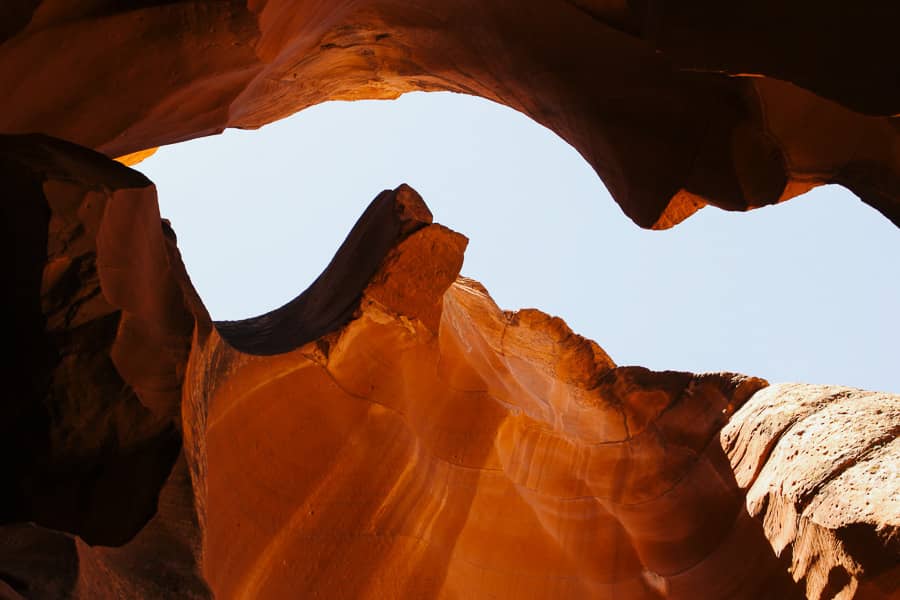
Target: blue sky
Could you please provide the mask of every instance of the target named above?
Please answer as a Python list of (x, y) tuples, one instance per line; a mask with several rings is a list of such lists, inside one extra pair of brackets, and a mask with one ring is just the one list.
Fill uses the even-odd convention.
[(482, 99), (446, 93), (414, 93), (394, 101), (326, 102), (257, 131), (237, 131), (169, 146), (136, 167), (158, 185), (161, 213), (173, 223), (190, 276), (214, 319), (251, 317), (283, 304), (305, 289), (320, 273), (367, 204), (380, 191), (407, 182), (420, 192), (438, 221), (470, 237), (463, 274), (483, 282), (502, 308), (534, 307), (564, 318), (575, 331), (597, 341), (617, 363), (697, 372), (727, 370), (765, 377), (770, 380), (838, 384), (900, 393), (900, 229), (842, 188), (828, 185), (782, 205), (736, 214), (708, 207), (670, 231), (643, 231), (624, 216), (590, 166), (557, 135), (517, 112)]

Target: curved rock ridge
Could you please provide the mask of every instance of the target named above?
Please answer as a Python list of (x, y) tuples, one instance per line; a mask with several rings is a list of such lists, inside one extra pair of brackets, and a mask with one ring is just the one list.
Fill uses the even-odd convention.
[(322, 277), (309, 290), (268, 318), (215, 327), (189, 283), (170, 226), (159, 218), (153, 186), (140, 174), (85, 148), (42, 136), (0, 136), (0, 170), (16, 201), (3, 204), (16, 252), (13, 341), (19, 351), (10, 381), (25, 382), (4, 408), (3, 464), (8, 483), (0, 525), (0, 598), (487, 598), (895, 598), (900, 590), (898, 444), (900, 396), (825, 386), (777, 385), (735, 373), (695, 374), (618, 366), (597, 344), (572, 332), (561, 319), (533, 310), (501, 311), (480, 284), (459, 275), (467, 239), (432, 221), (423, 200), (407, 185), (377, 196)]
[(284, 306), (263, 315), (238, 321), (223, 321), (215, 323), (217, 330), (228, 343), (241, 351), (253, 354), (278, 354), (293, 350), (341, 327), (349, 320), (358, 303), (363, 290), (391, 249), (411, 234), (432, 222), (432, 215), (416, 192), (405, 184), (393, 191), (385, 190), (372, 202), (356, 224), (323, 273), (299, 296)]
[(390, 0), (232, 0), (212, 3), (169, 0), (63, 2), (52, 0), (7, 0), (0, 17), (0, 88), (5, 90), (0, 117), (0, 133), (49, 133), (116, 157), (220, 131), (227, 127), (256, 128), (323, 101), (397, 97), (404, 92), (445, 90), (482, 96), (525, 113), (570, 142), (595, 169), (626, 214), (642, 227), (669, 228), (708, 203), (729, 210), (746, 210), (788, 199), (822, 183), (840, 183), (900, 225), (900, 155), (897, 151), (900, 84), (896, 69), (895, 24), (900, 18), (898, 3), (873, 0), (854, 2), (691, 2), (570, 0), (561, 2)]

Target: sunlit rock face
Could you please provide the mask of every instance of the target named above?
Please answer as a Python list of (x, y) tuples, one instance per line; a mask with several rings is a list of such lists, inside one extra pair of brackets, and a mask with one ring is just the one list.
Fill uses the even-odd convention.
[(212, 324), (183, 270), (173, 233), (157, 212), (154, 187), (140, 174), (84, 148), (42, 136), (0, 137), (0, 172), (13, 200), (3, 204), (8, 239), (15, 240), (12, 324), (16, 394), (4, 404), (2, 456), (7, 487), (0, 516), (0, 597), (9, 598), (747, 598), (896, 598), (898, 587), (900, 397), (835, 387), (776, 384), (736, 374), (689, 374), (617, 366), (598, 345), (571, 332), (563, 321), (534, 310), (502, 312), (477, 282), (458, 276), (467, 239), (433, 221), (422, 199), (407, 185), (378, 194), (320, 278), (298, 298), (270, 314), (238, 322)]
[(779, 384), (760, 391), (734, 415), (720, 433), (721, 444), (730, 459), (738, 485), (746, 491), (746, 510), (764, 522), (766, 535), (777, 553), (790, 557), (792, 578), (803, 581), (809, 598), (896, 598), (900, 587), (900, 443), (900, 397), (836, 386)]
[(235, 127), (255, 128), (329, 99), (391, 98), (412, 90), (447, 90), (482, 96), (522, 111), (570, 142), (595, 169), (624, 211), (642, 227), (669, 228), (707, 203), (731, 210), (746, 210), (787, 199), (823, 183), (841, 183), (895, 222), (900, 224), (900, 158), (896, 115), (900, 114), (895, 37), (900, 8), (896, 2), (771, 2), (576, 0), (565, 1), (477, 0), (346, 0), (114, 1), (5, 0), (0, 16), (0, 133), (49, 133), (115, 157)]
[(900, 587), (900, 445), (900, 397), (837, 387), (777, 385), (737, 374), (696, 375), (616, 366), (601, 348), (540, 311), (502, 312), (478, 283), (459, 276), (466, 239), (434, 222), (420, 197), (406, 186), (379, 194), (316, 283), (279, 310), (243, 322), (212, 323), (183, 269), (173, 231), (159, 217), (153, 184), (107, 156), (132, 164), (157, 146), (238, 127), (255, 128), (327, 99), (393, 98), (413, 90), (447, 90), (483, 96), (523, 112), (563, 136), (594, 167), (624, 211), (642, 227), (669, 228), (706, 204), (739, 211), (783, 201), (821, 183), (839, 182), (900, 224), (899, 86), (896, 74), (896, 3), (728, 2), (315, 1), (311, 0), (83, 2), (12, 0), (0, 7), (0, 134), (0, 146), (10, 290), (8, 395), (0, 413), (0, 462), (6, 487), (0, 498), (0, 598), (813, 598), (896, 598)]

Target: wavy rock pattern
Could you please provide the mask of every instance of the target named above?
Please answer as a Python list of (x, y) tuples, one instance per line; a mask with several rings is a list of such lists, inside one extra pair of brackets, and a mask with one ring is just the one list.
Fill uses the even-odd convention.
[(132, 164), (162, 145), (237, 127), (255, 128), (327, 99), (393, 98), (413, 90), (447, 90), (483, 96), (523, 112), (563, 136), (594, 167), (624, 211), (642, 227), (669, 228), (706, 204), (739, 211), (783, 201), (825, 182), (841, 183), (900, 225), (900, 81), (896, 76), (896, 3), (571, 1), (265, 0), (198, 2), (187, 0), (11, 0), (0, 6), (0, 133), (0, 156), (10, 290), (8, 395), (0, 410), (0, 464), (7, 487), (0, 496), (0, 598), (387, 598), (391, 597), (897, 599), (899, 587), (900, 397), (837, 387), (777, 385), (737, 374), (696, 375), (616, 366), (601, 348), (540, 311), (502, 312), (479, 284), (458, 276), (466, 238), (435, 223), (418, 194), (406, 186), (378, 195), (320, 278), (293, 302), (252, 320), (213, 324), (189, 283), (170, 226), (160, 219), (151, 182), (93, 150)]
[(882, 1), (836, 2), (623, 1), (417, 0), (231, 0), (215, 2), (180, 0), (86, 1), (6, 0), (0, 14), (0, 87), (3, 91), (0, 133), (47, 133), (117, 157), (232, 127), (255, 128), (322, 101), (393, 97), (413, 90), (446, 90), (482, 96), (519, 110), (558, 133), (593, 166), (625, 213), (642, 227), (669, 228), (708, 203), (729, 210), (745, 210), (789, 199), (821, 183), (840, 183), (900, 225), (900, 159), (897, 120), (900, 110), (900, 80), (897, 76), (895, 40), (900, 4)]
[(796, 385), (769, 386), (764, 380), (734, 374), (697, 375), (617, 366), (598, 345), (575, 334), (559, 319), (534, 310), (502, 312), (477, 282), (458, 276), (467, 239), (435, 223), (419, 195), (406, 186), (378, 195), (320, 278), (306, 292), (277, 311), (246, 321), (212, 324), (183, 270), (172, 230), (159, 218), (153, 186), (141, 175), (92, 151), (42, 136), (0, 136), (0, 173), (17, 201), (4, 203), (7, 238), (15, 241), (14, 368), (22, 389), (4, 405), (3, 466), (12, 493), (4, 496), (0, 521), (0, 598), (310, 598), (487, 597), (546, 598), (895, 598), (900, 587), (897, 433), (900, 429), (900, 397), (842, 388)]

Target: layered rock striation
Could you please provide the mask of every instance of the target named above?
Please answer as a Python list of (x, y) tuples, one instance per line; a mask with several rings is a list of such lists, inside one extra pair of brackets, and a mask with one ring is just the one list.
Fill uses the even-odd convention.
[(695, 375), (618, 366), (598, 345), (575, 334), (559, 319), (534, 310), (500, 311), (480, 284), (459, 275), (467, 239), (433, 221), (422, 199), (407, 185), (378, 194), (318, 281), (296, 299), (266, 316), (213, 324), (189, 283), (170, 227), (159, 217), (153, 185), (137, 172), (82, 147), (43, 136), (0, 137), (0, 172), (16, 200), (4, 203), (7, 238), (15, 241), (13, 346), (20, 349), (13, 369), (21, 388), (4, 406), (4, 472), (10, 485), (0, 513), (0, 596), (14, 598), (321, 598), (492, 597), (541, 598), (894, 598), (900, 588), (898, 566), (900, 397), (835, 387), (777, 384), (733, 373)]
[(319, 279), (287, 306), (246, 321), (213, 323), (189, 282), (171, 228), (159, 217), (153, 185), (109, 156), (131, 165), (161, 146), (234, 127), (255, 128), (322, 101), (396, 97), (404, 92), (446, 90), (485, 97), (521, 111), (565, 138), (594, 167), (626, 214), (642, 227), (672, 227), (706, 204), (742, 211), (788, 199), (822, 183), (840, 183), (900, 225), (899, 85), (894, 34), (900, 11), (894, 3), (574, 1), (266, 0), (199, 2), (184, 0), (11, 0), (0, 6), (0, 169), (10, 282), (8, 392), (0, 413), (0, 597), (7, 598), (676, 598), (897, 599), (900, 588), (900, 445), (900, 397), (837, 387), (774, 384), (737, 374), (689, 374), (617, 366), (598, 345), (537, 310), (501, 311), (478, 283), (459, 275), (466, 238), (435, 223), (419, 195), (405, 185), (378, 195)]

